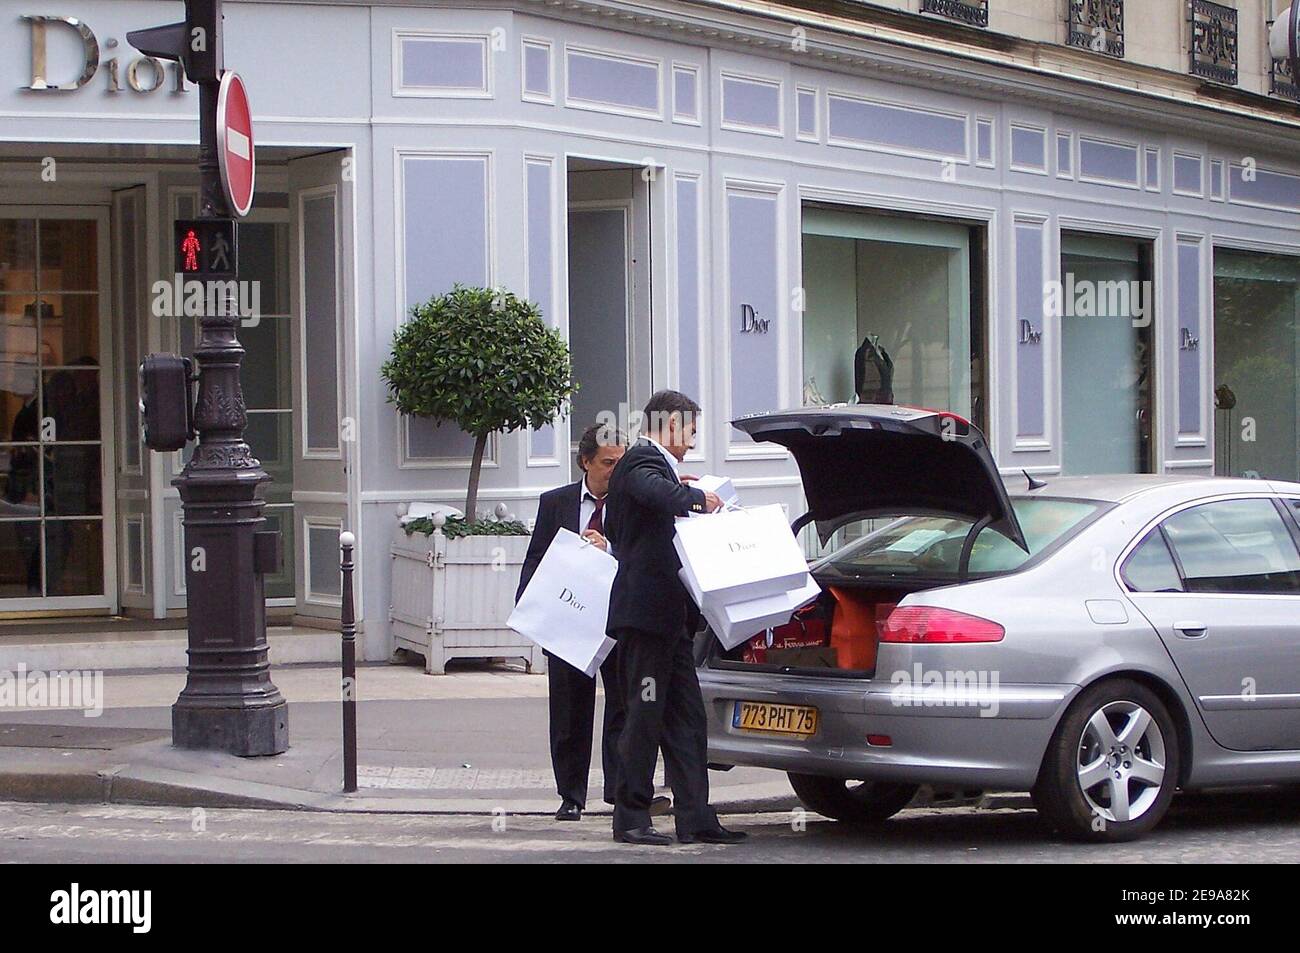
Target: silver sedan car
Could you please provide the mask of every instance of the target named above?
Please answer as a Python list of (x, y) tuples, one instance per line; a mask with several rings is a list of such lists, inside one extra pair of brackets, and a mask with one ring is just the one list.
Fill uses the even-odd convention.
[(789, 447), (800, 469), (810, 510), (797, 524), (814, 523), (826, 553), (811, 566), (823, 595), (784, 626), (763, 631), (729, 652), (705, 632), (698, 643), (699, 675), (710, 723), (710, 759), (716, 766), (749, 765), (785, 770), (805, 807), (832, 818), (859, 823), (883, 820), (905, 807), (922, 783), (958, 789), (1029, 790), (1041, 816), (1063, 833), (1100, 842), (1132, 839), (1160, 822), (1176, 790), (1300, 782), (1300, 483), (1176, 476), (1016, 477), (1009, 493), (977, 428), (953, 414), (892, 406), (858, 405), (753, 415), (734, 422), (756, 439)]

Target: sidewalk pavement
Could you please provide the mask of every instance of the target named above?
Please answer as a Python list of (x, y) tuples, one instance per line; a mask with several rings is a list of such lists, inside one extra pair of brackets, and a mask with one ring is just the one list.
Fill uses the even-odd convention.
[[(462, 663), (452, 674), (430, 677), (414, 666), (364, 665), (358, 670), (358, 793), (342, 794), (341, 711), (338, 667), (312, 665), (276, 667), (272, 678), (289, 702), (289, 751), (276, 757), (250, 758), (177, 749), (170, 744), (170, 707), (186, 681), (183, 671), (104, 672), (102, 714), (94, 718), (74, 709), (0, 707), (0, 800), (158, 804), (201, 807), (247, 807), (359, 813), (548, 814), (557, 808), (547, 740), (547, 680), (501, 663)], [(792, 810), (798, 804), (782, 772), (738, 767), (728, 772), (711, 771), (712, 801), (724, 813)], [(597, 745), (589, 788), (588, 814), (610, 811), (600, 798), (602, 786)]]

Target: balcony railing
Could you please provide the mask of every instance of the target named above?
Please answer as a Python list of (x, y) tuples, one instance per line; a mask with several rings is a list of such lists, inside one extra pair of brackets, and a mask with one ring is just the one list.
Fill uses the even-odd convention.
[(1192, 74), (1226, 85), (1235, 85), (1238, 81), (1238, 39), (1236, 10), (1207, 0), (1191, 0), (1189, 23), (1189, 69)]
[(988, 0), (922, 0), (920, 12), (932, 14), (959, 21), (973, 26), (988, 27)]
[(1124, 58), (1124, 0), (1068, 0), (1067, 25), (1067, 45), (1089, 50), (1118, 58)]

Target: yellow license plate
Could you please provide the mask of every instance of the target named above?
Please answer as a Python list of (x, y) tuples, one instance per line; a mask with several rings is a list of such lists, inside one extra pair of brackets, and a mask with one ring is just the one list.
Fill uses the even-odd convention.
[(732, 725), (738, 729), (810, 736), (816, 733), (819, 720), (819, 712), (815, 707), (750, 701), (736, 701), (734, 707)]

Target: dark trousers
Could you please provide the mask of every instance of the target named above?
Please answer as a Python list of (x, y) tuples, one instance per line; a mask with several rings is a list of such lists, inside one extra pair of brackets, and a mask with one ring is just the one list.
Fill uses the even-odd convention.
[[(551, 758), (559, 797), (574, 801), (585, 808), (591, 760), (596, 689), (594, 680), (556, 656), (546, 653), (548, 661), (550, 739)], [(618, 649), (614, 648), (600, 668), (605, 695), (601, 748), (604, 779), (604, 800), (612, 805), (615, 801), (618, 767), (617, 745), (624, 721), (624, 694), (618, 678)]]
[(626, 693), (625, 720), (619, 746), (621, 761), (613, 824), (615, 832), (650, 826), (649, 806), (654, 795), (654, 773), (661, 748), (664, 756), (666, 777), (673, 791), (675, 824), (678, 834), (693, 834), (716, 825), (717, 817), (708, 803), (706, 714), (694, 664), (691, 640), (684, 628), (673, 637), (631, 628), (616, 631), (621, 678)]

